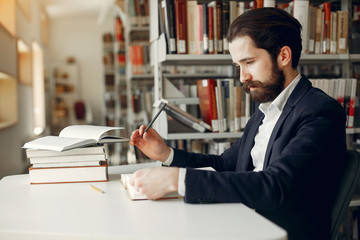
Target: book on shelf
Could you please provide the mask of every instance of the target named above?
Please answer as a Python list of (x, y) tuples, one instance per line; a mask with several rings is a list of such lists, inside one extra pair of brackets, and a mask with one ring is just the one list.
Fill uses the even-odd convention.
[(172, 0), (162, 0), (161, 3), (161, 7), (164, 8), (165, 31), (165, 35), (167, 40), (167, 44), (169, 53), (172, 54), (177, 52), (176, 42), (176, 38), (175, 17), (175, 8), (174, 1)]
[(204, 5), (202, 4), (197, 4), (196, 7), (197, 11), (196, 20), (196, 25), (195, 30), (197, 33), (197, 41), (195, 42), (196, 46), (195, 52), (197, 53), (195, 54), (204, 54), (204, 19), (203, 15), (204, 13), (203, 8), (204, 10)]
[(30, 183), (33, 184), (59, 183), (89, 182), (97, 182), (108, 181), (108, 173), (107, 162), (102, 161), (100, 165), (96, 166), (69, 167), (57, 167), (43, 168), (39, 168), (29, 167), (29, 173)]
[(308, 28), (309, 8), (309, 0), (294, 0), (294, 3), (293, 16), (301, 23), (302, 27), (301, 35), (302, 41), (302, 53), (307, 53), (309, 36), (308, 35)]
[[(131, 200), (148, 200), (148, 198), (143, 194), (136, 190), (135, 187), (130, 185), (129, 182), (132, 175), (131, 173), (124, 173), (126, 174), (121, 174), (121, 182), (125, 189), (128, 193)], [(169, 193), (160, 199), (170, 199), (181, 198), (183, 197), (179, 195), (178, 192), (173, 192)]]
[(216, 103), (215, 84), (215, 80), (213, 79), (205, 79), (203, 80), (197, 80), (197, 85), (200, 111), (202, 120), (211, 126), (212, 126), (213, 132), (218, 132), (219, 130), (218, 115)]
[(174, 0), (175, 2), (175, 22), (177, 49), (177, 53), (180, 54), (185, 54), (188, 52), (187, 47), (187, 40), (187, 9), (186, 0)]
[(223, 43), (222, 41), (223, 47), (223, 52), (226, 54), (230, 53), (229, 52), (229, 44), (226, 37), (228, 28), (229, 28), (230, 24), (230, 1), (222, 1), (222, 8), (221, 19), (222, 27), (221, 25), (222, 31), (222, 37)]
[(331, 12), (330, 29), (331, 33), (330, 34), (330, 54), (336, 54), (337, 52), (337, 13), (335, 12)]
[(354, 128), (355, 112), (355, 103), (357, 96), (356, 92), (357, 84), (357, 79), (353, 78), (348, 79), (344, 78), (332, 79), (315, 79), (311, 78), (313, 79), (309, 79), (314, 87), (318, 88), (322, 90), (327, 94), (337, 100), (343, 107), (347, 117), (346, 126), (348, 128)]
[(204, 132), (211, 131), (211, 126), (201, 120), (190, 114), (185, 111), (181, 110), (180, 108), (173, 104), (163, 99), (160, 100), (160, 101), (154, 104), (161, 108), (165, 105), (164, 109), (166, 113), (174, 119), (183, 124), (199, 132)]
[(324, 27), (323, 34), (322, 53), (324, 54), (329, 54), (330, 52), (330, 46), (331, 28), (331, 3), (329, 2), (324, 2), (322, 5), (324, 13)]
[(346, 85), (348, 85), (346, 92), (347, 92), (348, 102), (347, 121), (347, 125), (345, 125), (349, 128), (353, 128), (354, 126), (354, 119), (355, 109), (356, 91), (357, 79), (353, 78), (351, 79), (347, 79)]
[(217, 79), (216, 82), (215, 90), (216, 102), (218, 116), (218, 120), (219, 132), (226, 132), (227, 130), (227, 122), (226, 115), (227, 117), (226, 109), (225, 94), (225, 90), (223, 82), (221, 79)]
[(217, 141), (210, 141), (209, 144), (208, 148), (208, 152), (209, 154), (220, 155), (227, 149), (230, 148), (231, 144), (229, 141), (215, 142)]
[(208, 43), (209, 41), (208, 52), (210, 54), (214, 54), (214, 26), (213, 11), (213, 7), (209, 7), (208, 5), (207, 9), (208, 9), (207, 13), (208, 21)]
[(187, 48), (188, 54), (196, 54), (197, 52), (198, 31), (197, 20), (197, 1), (195, 0), (187, 0), (186, 3), (186, 8), (187, 34)]
[[(203, 18), (202, 22), (203, 26), (203, 53), (205, 54), (209, 54), (209, 25), (208, 12), (208, 8), (206, 3), (203, 3), (202, 6), (203, 6), (202, 8), (203, 12), (202, 16)], [(200, 25), (201, 27), (201, 24)]]
[[(230, 24), (241, 14), (249, 9), (258, 8), (265, 6), (275, 6), (275, 1), (271, 0), (264, 1), (260, 0), (256, 0), (248, 2), (244, 1), (224, 1), (214, 0), (210, 1), (180, 0), (175, 0), (175, 22), (177, 47), (182, 46), (181, 50), (177, 49), (176, 53), (200, 54), (228, 54), (228, 44), (226, 38), (226, 34)], [(302, 53), (311, 54), (337, 54), (346, 53), (348, 49), (348, 30), (349, 20), (347, 11), (341, 11), (337, 5), (330, 2), (324, 2), (315, 6), (314, 4), (309, 4), (309, 0), (297, 0), (287, 3), (277, 3), (276, 7), (281, 8), (293, 15), (302, 25)], [(177, 34), (182, 34), (181, 38)], [(169, 22), (169, 29), (171, 23)]]
[(224, 82), (225, 103), (226, 107), (226, 114), (227, 126), (227, 130), (231, 132), (235, 132), (236, 131), (235, 128), (235, 96), (234, 79), (225, 79)]
[(124, 138), (113, 134), (108, 133), (118, 130), (125, 129), (122, 127), (109, 127), (105, 126), (85, 125), (72, 125), (67, 127), (66, 127), (60, 132), (58, 136), (47, 136), (39, 138), (24, 144), (23, 148), (28, 149), (28, 148), (58, 151), (63, 151), (75, 148), (96, 145), (108, 143), (113, 143), (128, 142), (129, 140), (128, 138)]
[(244, 108), (245, 102), (243, 96), (243, 88), (239, 86), (234, 86), (234, 127), (236, 132), (240, 131), (242, 127), (241, 124), (242, 118), (245, 117)]
[(312, 54), (315, 52), (315, 48), (316, 24), (316, 14), (317, 8), (314, 6), (310, 4), (309, 7), (309, 29), (308, 38), (309, 36), (308, 42), (308, 46), (307, 53)]
[(337, 11), (337, 53), (342, 54), (347, 53), (348, 47), (348, 25), (349, 13), (346, 11)]

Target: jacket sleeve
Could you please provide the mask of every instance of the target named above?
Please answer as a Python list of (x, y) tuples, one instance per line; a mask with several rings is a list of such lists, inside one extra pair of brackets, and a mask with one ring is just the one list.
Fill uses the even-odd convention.
[(343, 110), (333, 101), (326, 99), (314, 105), (312, 98), (304, 102), (298, 104), (287, 117), (271, 147), (268, 164), (259, 172), (247, 171), (243, 169), (236, 168), (237, 160), (241, 154), (238, 149), (242, 149), (242, 140), (240, 140), (230, 148), (228, 152), (221, 156), (202, 155), (176, 152), (177, 164), (181, 159), (186, 163), (181, 167), (208, 166), (212, 166), (219, 172), (201, 171), (189, 168), (186, 173), (185, 183), (186, 187), (185, 202), (192, 203), (237, 202), (241, 202), (251, 208), (259, 210), (274, 210), (286, 204), (293, 203), (304, 205), (314, 197), (322, 195), (328, 196), (333, 180), (337, 180), (337, 171), (342, 165), (341, 161), (345, 153), (346, 148), (345, 139), (345, 116)]

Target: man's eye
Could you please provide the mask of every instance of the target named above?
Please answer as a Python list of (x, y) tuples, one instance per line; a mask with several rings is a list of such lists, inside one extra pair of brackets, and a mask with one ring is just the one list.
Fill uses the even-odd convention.
[(255, 61), (248, 61), (247, 64), (250, 65)]

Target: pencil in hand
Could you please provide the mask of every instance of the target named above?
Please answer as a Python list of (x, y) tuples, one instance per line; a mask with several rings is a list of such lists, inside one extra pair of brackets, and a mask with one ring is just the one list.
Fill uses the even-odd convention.
[(155, 116), (147, 126), (146, 128), (140, 137), (141, 138), (143, 138), (143, 136), (149, 129), (153, 124), (154, 122), (158, 117), (163, 110), (166, 106), (167, 104), (163, 102), (161, 107), (160, 109)]

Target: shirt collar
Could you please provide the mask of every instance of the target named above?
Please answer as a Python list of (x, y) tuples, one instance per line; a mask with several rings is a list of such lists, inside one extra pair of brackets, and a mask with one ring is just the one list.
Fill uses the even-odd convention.
[(293, 91), (300, 80), (301, 78), (301, 74), (298, 74), (284, 90), (271, 102), (261, 103), (259, 106), (259, 110), (263, 112), (264, 114), (269, 109), (270, 105), (272, 105), (278, 109), (280, 111), (282, 111), (289, 97)]

